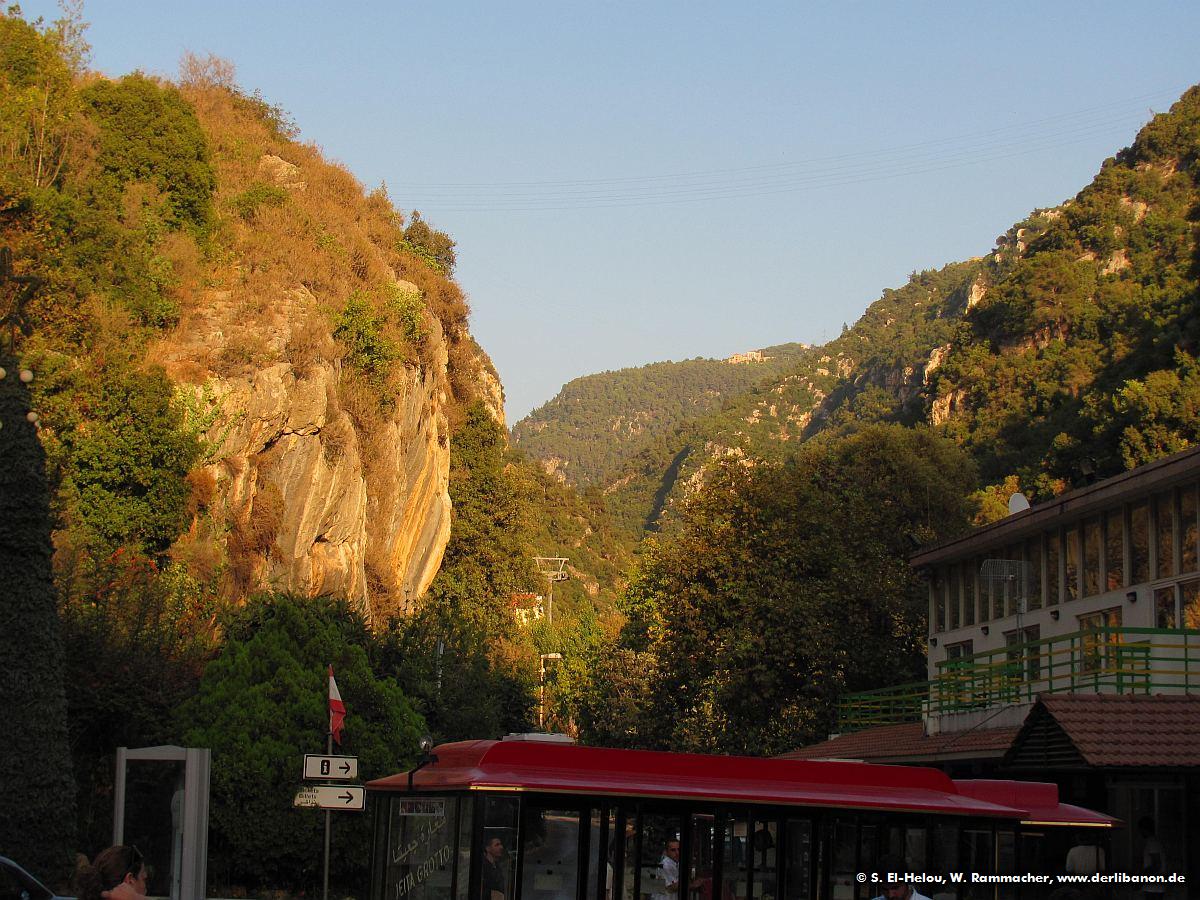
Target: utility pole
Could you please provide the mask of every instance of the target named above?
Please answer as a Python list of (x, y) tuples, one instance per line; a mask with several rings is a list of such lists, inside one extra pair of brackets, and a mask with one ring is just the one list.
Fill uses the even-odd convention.
[(565, 564), (569, 561), (568, 558), (552, 557), (538, 557), (533, 558), (541, 575), (547, 579), (549, 586), (547, 601), (547, 624), (552, 625), (553, 586), (555, 582), (564, 581), (569, 577), (569, 573), (565, 571)]

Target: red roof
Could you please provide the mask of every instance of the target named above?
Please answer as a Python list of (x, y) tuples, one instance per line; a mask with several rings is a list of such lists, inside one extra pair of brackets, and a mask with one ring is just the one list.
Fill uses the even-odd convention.
[[(897, 810), (1020, 818), (1024, 811), (962, 794), (945, 773), (929, 768), (870, 765), (848, 762), (819, 762), (595, 748), (536, 741), (468, 741), (436, 747), (437, 762), (415, 772), (414, 789), (425, 791), (473, 789), (517, 789), (587, 795), (609, 795)], [(369, 782), (370, 789), (382, 791), (407, 791), (407, 772)]]
[(962, 794), (1002, 805), (1016, 807), (1025, 811), (1025, 821), (1046, 824), (1101, 827), (1112, 827), (1121, 821), (1113, 817), (1059, 801), (1058, 785), (1052, 783), (1003, 780), (972, 779), (968, 780), (956, 779), (954, 783)]
[(846, 734), (781, 755), (788, 759), (845, 759), (911, 763), (959, 758), (1000, 758), (1010, 746), (1020, 728), (1014, 727), (975, 729), (925, 736), (922, 723), (914, 723), (879, 727)]
[(1023, 725), (1006, 762), (1017, 764), (1035, 763), (1041, 758), (1062, 760), (1063, 764), (1088, 767), (1200, 767), (1200, 697), (1192, 695), (1145, 695), (1083, 694), (1042, 694)]

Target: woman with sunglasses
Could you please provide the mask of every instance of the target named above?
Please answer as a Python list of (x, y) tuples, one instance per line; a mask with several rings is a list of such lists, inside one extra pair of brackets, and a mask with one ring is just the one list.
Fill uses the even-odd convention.
[(142, 854), (133, 845), (117, 845), (100, 852), (92, 863), (81, 867), (75, 875), (79, 900), (145, 900), (147, 888), (147, 871)]

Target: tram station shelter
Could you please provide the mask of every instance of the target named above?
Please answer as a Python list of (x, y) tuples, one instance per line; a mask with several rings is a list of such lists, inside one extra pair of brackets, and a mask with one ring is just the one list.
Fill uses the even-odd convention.
[(1142, 840), (1135, 825), (1143, 816), (1152, 816), (1167, 853), (1167, 868), (1200, 879), (1200, 450), (1194, 448), (1061, 495), (961, 537), (919, 549), (910, 562), (927, 577), (929, 589), (927, 680), (845, 697), (840, 705), (838, 732), (826, 741), (785, 755), (797, 759), (833, 758), (937, 766), (956, 778), (998, 777), (1056, 782), (1064, 801), (1113, 814), (1128, 826), (1113, 832), (1111, 854), (1114, 871), (1140, 871)]

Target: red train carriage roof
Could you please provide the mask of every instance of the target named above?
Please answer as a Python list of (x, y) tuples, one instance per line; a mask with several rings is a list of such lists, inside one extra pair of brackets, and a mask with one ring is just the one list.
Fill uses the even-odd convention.
[(1057, 784), (1050, 783), (982, 779), (978, 780), (955, 780), (955, 784), (961, 794), (983, 800), (1024, 810), (1023, 821), (1036, 824), (1091, 827), (1111, 827), (1120, 824), (1120, 820), (1102, 813), (1060, 802)]
[[(435, 749), (437, 761), (414, 774), (414, 790), (521, 790), (571, 794), (645, 797), (926, 812), (1016, 819), (1026, 817), (1022, 809), (962, 793), (944, 773), (933, 769), (848, 762), (788, 760), (594, 748), (535, 741), (470, 741), (442, 745)], [(381, 791), (407, 791), (407, 772), (369, 782), (368, 788)]]

